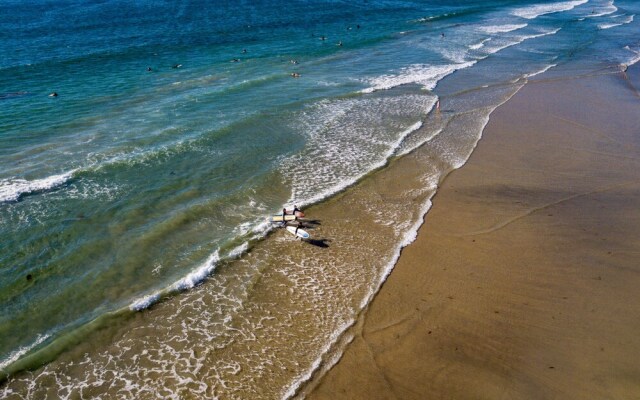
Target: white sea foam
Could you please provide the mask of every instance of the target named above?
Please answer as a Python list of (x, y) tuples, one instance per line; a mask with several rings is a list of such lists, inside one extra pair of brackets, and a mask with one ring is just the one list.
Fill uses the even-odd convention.
[(350, 320), (339, 327), (332, 333), (330, 338), (322, 349), (320, 350), (319, 355), (311, 364), (309, 369), (296, 378), (286, 391), (282, 394), (282, 399), (291, 399), (298, 391), (301, 384), (308, 382), (315, 372), (320, 368), (325, 357), (338, 340), (356, 321), (354, 320)]
[(615, 19), (617, 20), (606, 23), (598, 24), (598, 28), (603, 30), (627, 24), (633, 22), (634, 18), (635, 15), (632, 15), (624, 16), (624, 19), (622, 15), (621, 15), (619, 16), (614, 16), (611, 18), (617, 18)]
[(17, 201), (22, 195), (37, 192), (47, 191), (62, 185), (69, 181), (77, 170), (74, 170), (58, 175), (53, 175), (45, 178), (31, 181), (23, 179), (8, 179), (0, 180), (0, 202)]
[(485, 44), (491, 40), (491, 38), (487, 38), (478, 43), (470, 45), (469, 48), (469, 49), (474, 50), (478, 50), (485, 46)]
[(547, 66), (546, 66), (540, 70), (535, 72), (530, 73), (525, 75), (526, 78), (529, 78), (543, 73), (556, 66), (558, 65), (556, 64), (551, 64)]
[(192, 288), (200, 283), (209, 275), (213, 272), (220, 258), (218, 249), (212, 254), (210, 255), (206, 261), (193, 271), (183, 278), (174, 283), (171, 287), (175, 290), (182, 290)]
[(156, 292), (149, 295), (146, 295), (141, 298), (135, 300), (129, 307), (133, 311), (140, 311), (147, 308), (158, 301), (162, 295), (161, 292)]
[(219, 252), (217, 249), (214, 253), (209, 256), (207, 260), (187, 275), (170, 285), (168, 289), (159, 290), (136, 299), (130, 304), (128, 308), (133, 311), (140, 311), (149, 307), (158, 301), (162, 296), (192, 288), (194, 287), (206, 279), (214, 270), (220, 259)]
[(626, 46), (623, 48), (629, 51), (634, 54), (630, 58), (623, 63), (623, 65), (630, 66), (635, 64), (639, 62), (640, 60), (640, 50), (635, 50), (629, 47), (630, 46)]
[(379, 76), (368, 81), (372, 86), (361, 91), (363, 93), (371, 93), (378, 90), (384, 90), (407, 84), (419, 84), (428, 90), (433, 90), (440, 80), (458, 70), (474, 65), (477, 61), (466, 61), (466, 62), (444, 65), (415, 64), (401, 69), (398, 73)]
[(407, 135), (421, 127), (422, 122), (418, 121), (408, 126), (404, 122), (395, 122), (429, 112), (435, 104), (436, 97), (425, 94), (391, 98), (363, 98), (324, 102), (318, 104), (306, 113), (307, 121), (298, 121), (301, 126), (308, 125), (309, 138), (307, 147), (303, 152), (284, 161), (282, 167), (295, 183), (288, 204), (297, 204), (302, 206), (322, 200), (352, 185), (369, 172), (383, 166), (394, 153)]
[[(375, 163), (369, 164), (366, 169), (363, 169), (361, 173), (353, 176), (348, 177), (317, 194), (303, 200), (292, 197), (289, 202), (296, 202), (302, 206), (315, 203), (343, 190), (356, 183), (361, 178), (369, 172), (377, 169), (385, 165), (390, 156), (394, 153), (396, 149), (402, 141), (403, 137), (401, 137), (394, 145), (389, 148), (388, 152)], [(422, 126), (422, 122), (418, 122), (410, 128), (406, 130), (404, 136), (408, 135), (408, 133), (418, 129)]]
[(545, 31), (528, 35), (516, 36), (513, 40), (509, 40), (505, 42), (501, 42), (495, 41), (496, 45), (494, 46), (486, 46), (484, 51), (488, 54), (493, 54), (505, 49), (524, 42), (528, 40), (546, 36), (553, 35), (560, 31), (561, 27), (553, 30)]
[(483, 32), (491, 34), (500, 33), (504, 33), (513, 31), (521, 29), (529, 25), (525, 23), (523, 24), (509, 24), (505, 25), (485, 26), (479, 27), (478, 29)]
[(243, 254), (243, 253), (247, 251), (249, 244), (248, 242), (243, 242), (242, 244), (232, 249), (229, 253), (228, 257), (231, 258), (236, 258)]
[(28, 352), (42, 343), (50, 337), (49, 333), (43, 335), (39, 335), (33, 343), (27, 346), (21, 347), (12, 353), (4, 360), (0, 361), (0, 370), (3, 370), (15, 362)]
[(519, 8), (513, 11), (512, 14), (519, 17), (527, 19), (534, 19), (542, 15), (543, 15), (571, 10), (577, 6), (587, 3), (590, 0), (576, 0), (570, 1), (556, 3), (546, 4), (540, 4), (527, 7)]
[(593, 8), (591, 12), (587, 15), (584, 17), (588, 18), (599, 17), (609, 15), (619, 10), (618, 9), (614, 4), (614, 0), (610, 0), (606, 5)]

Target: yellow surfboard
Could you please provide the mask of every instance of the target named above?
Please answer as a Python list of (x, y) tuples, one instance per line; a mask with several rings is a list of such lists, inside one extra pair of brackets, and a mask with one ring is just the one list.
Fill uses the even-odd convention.
[(275, 214), (277, 215), (273, 215), (271, 219), (271, 222), (275, 222), (292, 221), (296, 220), (298, 218), (294, 215), (292, 215), (288, 214), (284, 216), (284, 221), (283, 219), (283, 215), (281, 214)]

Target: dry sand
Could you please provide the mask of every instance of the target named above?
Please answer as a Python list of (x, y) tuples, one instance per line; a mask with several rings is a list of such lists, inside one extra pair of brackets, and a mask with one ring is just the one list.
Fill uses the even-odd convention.
[(467, 164), (445, 178), (415, 242), (404, 250), (399, 262), (355, 328), (355, 337), (338, 363), (317, 384), (308, 399), (640, 399), (640, 98), (630, 82), (620, 73), (531, 82), (492, 115), (480, 143)]

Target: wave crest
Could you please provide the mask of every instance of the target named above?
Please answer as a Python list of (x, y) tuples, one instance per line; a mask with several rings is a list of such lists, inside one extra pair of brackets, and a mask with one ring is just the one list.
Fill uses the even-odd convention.
[(72, 170), (62, 174), (54, 175), (41, 179), (31, 181), (23, 179), (14, 179), (12, 178), (0, 180), (0, 203), (5, 202), (18, 201), (22, 196), (33, 193), (47, 191), (60, 186), (68, 182), (73, 176), (76, 170)]

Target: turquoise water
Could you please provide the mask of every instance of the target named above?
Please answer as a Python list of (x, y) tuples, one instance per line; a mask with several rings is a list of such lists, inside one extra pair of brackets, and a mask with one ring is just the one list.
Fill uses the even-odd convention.
[(0, 246), (0, 369), (12, 373), (14, 362), (110, 313), (134, 313), (201, 283), (213, 274), (219, 262), (244, 254), (271, 229), (265, 219), (286, 204), (310, 205), (340, 192), (394, 156), (408, 153), (429, 140), (429, 115), (439, 97), (512, 82), (546, 71), (549, 75), (578, 58), (586, 70), (639, 61), (638, 14), (640, 7), (635, 1), (583, 0), (552, 2), (520, 1), (385, 1), (350, 2), (262, 1), (246, 3), (228, 2), (29, 2), (10, 1), (0, 4)]

